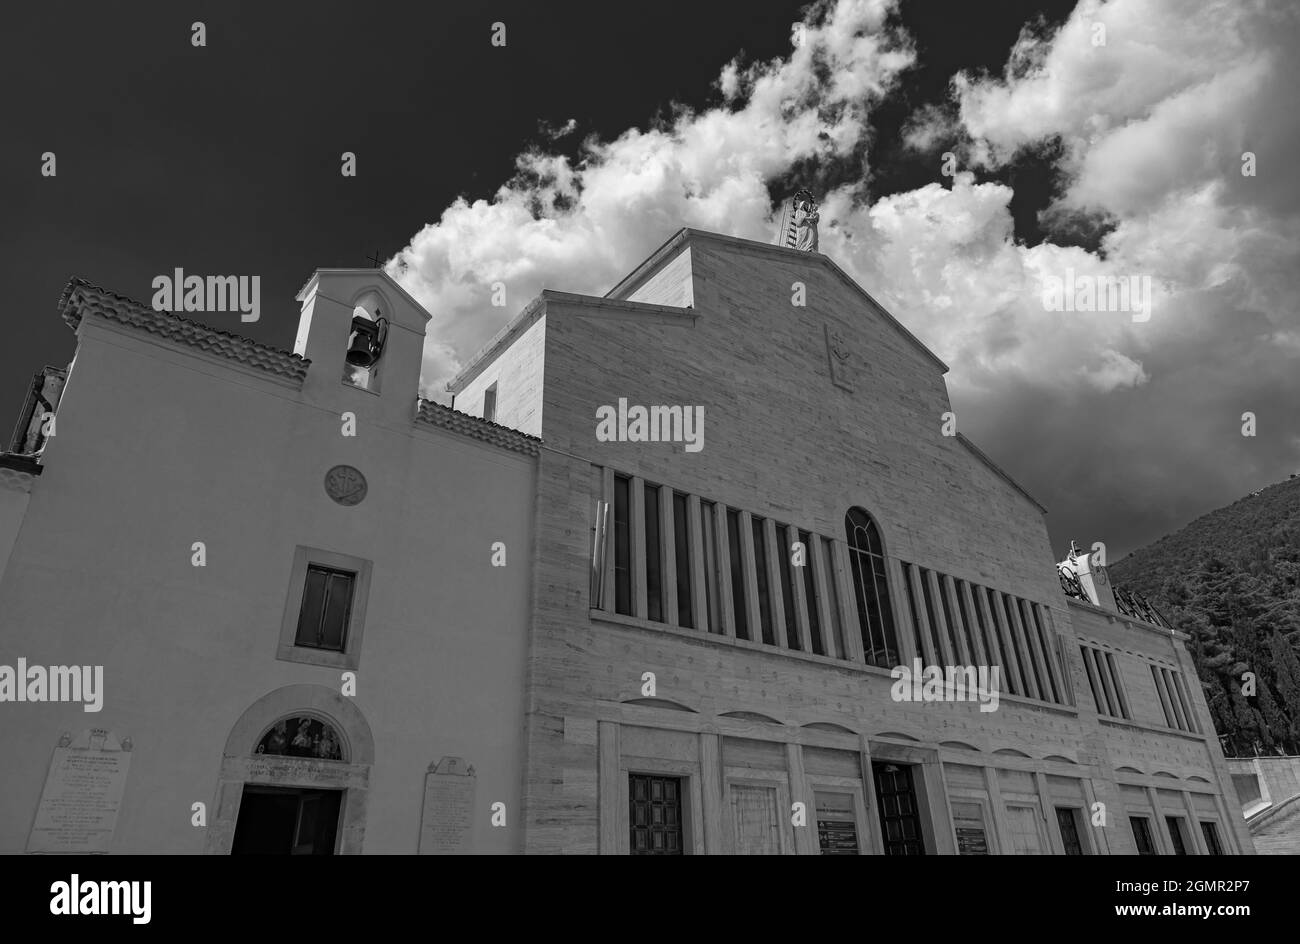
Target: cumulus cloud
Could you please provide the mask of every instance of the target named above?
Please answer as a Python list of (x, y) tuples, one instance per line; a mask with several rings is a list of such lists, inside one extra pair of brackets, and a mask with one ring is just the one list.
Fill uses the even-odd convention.
[(561, 124), (555, 124), (544, 120), (539, 123), (539, 130), (551, 142), (559, 140), (573, 133), (577, 127), (577, 119), (571, 118)]
[[(951, 104), (921, 108), (904, 130), (905, 143), (920, 152), (952, 139), (967, 169), (952, 180), (869, 200), (869, 110), (898, 87), (918, 54), (892, 20), (890, 0), (840, 0), (811, 8), (788, 56), (770, 62), (721, 64), (711, 107), (678, 107), (670, 121), (583, 143), (576, 159), (539, 149), (519, 155), (516, 175), (487, 200), (457, 201), (411, 238), (391, 269), (432, 314), (422, 384), (435, 397), (462, 363), (544, 286), (600, 295), (681, 225), (763, 240), (772, 232), (767, 184), (800, 168), (859, 166), (860, 176), (822, 194), (822, 248), (952, 366), (948, 382), (962, 426), (1053, 509), (1058, 544), (1073, 534), (1122, 550), (1280, 476), (1297, 461), (1299, 310), (1300, 187), (1288, 171), (1300, 129), (1290, 98), (1300, 84), (1298, 12), (1282, 3), (1185, 4), (1176, 0), (1084, 0), (1058, 29), (1028, 24), (999, 76), (956, 74)], [(977, 177), (1046, 144), (1058, 147), (1062, 191), (1041, 218), (1050, 238), (1032, 247), (1015, 241), (1009, 186)], [(1154, 309), (1138, 321), (1128, 312), (1052, 312), (1043, 307), (1043, 283), (1069, 271), (1083, 277), (1149, 277)], [(1066, 227), (1083, 219), (1107, 224), (1097, 252), (1067, 244)], [(1236, 420), (1248, 408), (1273, 418), (1275, 435), (1242, 441)], [(1241, 176), (1244, 151), (1256, 154), (1258, 176)], [(489, 304), (498, 281), (508, 290), (505, 309)]]
[[(1097, 255), (1059, 254), (1047, 242), (1021, 255), (1047, 257), (1058, 276), (1066, 262), (1082, 273), (1150, 276), (1158, 289), (1154, 315), (1142, 325), (1094, 317), (1076, 377), (1110, 396), (1072, 396), (1058, 384), (1050, 390), (1053, 415), (1070, 418), (1080, 437), (1046, 436), (1017, 463), (1020, 474), (1060, 489), (1056, 509), (1071, 527), (1113, 528), (1120, 547), (1154, 537), (1193, 516), (1281, 476), (1297, 463), (1295, 402), (1300, 402), (1300, 378), (1294, 368), (1300, 306), (1300, 186), (1282, 169), (1300, 141), (1300, 121), (1291, 102), (1299, 82), (1300, 10), (1280, 2), (1183, 4), (1173, 0), (1084, 0), (1054, 34), (1032, 24), (1020, 35), (1001, 77), (958, 75), (953, 83), (969, 159), (977, 166), (999, 168), (1027, 149), (1059, 144), (1063, 188), (1041, 219), (1047, 225), (1088, 216), (1110, 227)], [(1013, 449), (1024, 446), (1012, 425), (1032, 422), (1033, 398), (1002, 399), (1003, 420), (984, 425), (989, 436)], [(1253, 439), (1240, 436), (1240, 414), (1247, 409), (1272, 417), (1275, 427)], [(1085, 468), (1110, 470), (1112, 481), (1061, 482), (1061, 468), (1080, 479)], [(1242, 175), (1251, 159), (1257, 176)]]
[(948, 142), (955, 132), (955, 122), (945, 109), (932, 103), (922, 107), (912, 114), (902, 131), (903, 141), (906, 147), (914, 151), (924, 153), (929, 152)]
[[(681, 106), (670, 123), (649, 129), (631, 128), (613, 140), (587, 139), (576, 159), (535, 149), (517, 157), (517, 173), (490, 200), (458, 201), (416, 234), (389, 268), (432, 314), (422, 382), (426, 395), (438, 396), (454, 370), (446, 354), (465, 360), (546, 285), (600, 295), (672, 233), (683, 225), (761, 239), (770, 235), (772, 210), (765, 184), (798, 163), (840, 159), (864, 151), (868, 109), (894, 86), (916, 57), (906, 37), (888, 24), (891, 0), (842, 0), (811, 10), (799, 43), (785, 59), (753, 64), (729, 63), (719, 73), (724, 103), (697, 112)], [(493, 285), (500, 282), (507, 288), (506, 308), (491, 307)]]
[(1081, 366), (1076, 369), (1086, 382), (1095, 389), (1104, 392), (1121, 387), (1135, 387), (1149, 379), (1141, 364), (1118, 352), (1108, 349), (1101, 352), (1099, 365), (1095, 367)]

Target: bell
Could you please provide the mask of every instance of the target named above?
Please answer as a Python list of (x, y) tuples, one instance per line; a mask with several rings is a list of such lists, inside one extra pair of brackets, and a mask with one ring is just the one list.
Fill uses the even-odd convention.
[(368, 332), (358, 330), (353, 333), (352, 340), (346, 355), (347, 364), (357, 367), (368, 368), (373, 365), (377, 358)]
[(382, 351), (386, 326), (382, 318), (377, 321), (372, 321), (366, 318), (358, 316), (352, 319), (352, 336), (346, 358), (347, 364), (361, 368), (370, 368), (378, 359)]

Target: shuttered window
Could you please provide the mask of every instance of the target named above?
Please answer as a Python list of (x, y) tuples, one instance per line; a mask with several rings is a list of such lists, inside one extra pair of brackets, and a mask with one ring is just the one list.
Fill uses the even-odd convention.
[(356, 573), (338, 570), (312, 564), (308, 568), (294, 645), (312, 648), (341, 651), (345, 648)]

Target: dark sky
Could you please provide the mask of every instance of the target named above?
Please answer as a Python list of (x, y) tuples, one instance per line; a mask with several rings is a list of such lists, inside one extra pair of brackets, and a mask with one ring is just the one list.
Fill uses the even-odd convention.
[[(291, 347), (298, 311), (293, 296), (316, 267), (367, 265), (372, 252), (388, 259), (456, 197), (489, 198), (513, 173), (516, 154), (546, 139), (541, 125), (576, 118), (582, 133), (610, 138), (668, 112), (675, 101), (700, 108), (719, 100), (714, 84), (721, 65), (741, 53), (750, 62), (789, 54), (789, 25), (800, 17), (803, 4), (744, 0), (661, 2), (626, 9), (609, 3), (493, 3), (489, 12), (456, 13), (447, 3), (180, 3), (27, 3), (10, 6), (0, 46), (6, 146), (0, 149), (0, 202), (5, 218), (0, 264), (11, 293), (2, 312), (7, 368), (0, 377), (0, 422), (6, 437), (32, 373), (44, 364), (66, 365), (75, 339), (57, 316), (55, 303), (68, 278), (78, 276), (147, 302), (153, 277), (179, 266), (196, 274), (258, 273), (262, 280), (262, 320), (235, 329), (279, 347)], [(897, 142), (902, 124), (919, 106), (944, 101), (951, 76), (961, 69), (998, 73), (1026, 21), (1061, 22), (1073, 2), (1003, 2), (904, 3), (900, 22), (915, 41), (919, 59), (900, 89), (873, 113), (871, 197), (913, 189), (935, 180), (934, 161), (908, 153)], [(1034, 217), (1050, 200), (1056, 182), (1048, 165), (1030, 159), (981, 178), (1013, 184), (1016, 239), (1032, 244), (1042, 239)], [(342, 151), (358, 154), (359, 176), (345, 179), (338, 171)], [(39, 175), (44, 151), (57, 154), (57, 178)], [(507, 24), (507, 47), (489, 44), (492, 22)], [(192, 47), (190, 25), (206, 23), (207, 48)], [(230, 330), (229, 315), (191, 315)], [(1057, 496), (1040, 487), (1037, 496), (1051, 509)], [(997, 457), (1015, 474), (1014, 457)]]

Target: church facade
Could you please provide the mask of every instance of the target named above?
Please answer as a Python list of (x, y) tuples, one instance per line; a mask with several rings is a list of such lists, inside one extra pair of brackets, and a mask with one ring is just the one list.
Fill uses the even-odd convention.
[[(1055, 566), (1040, 505), (955, 428), (941, 361), (823, 254), (683, 229), (602, 298), (547, 291), (532, 302), (451, 381), (452, 408), (415, 399), (426, 314), (383, 272), (321, 269), (306, 286), (295, 353), (275, 351), (74, 281), (59, 306), (79, 340), (73, 369), (39, 382), (60, 396), (47, 411), (33, 398), (0, 470), (1, 662), (103, 667), (103, 710), (89, 716), (78, 703), (2, 704), (0, 851), (58, 851), (86, 842), (112, 852), (490, 852), (642, 854), (1240, 854), (1253, 852), (1183, 637), (1081, 556)], [(89, 832), (57, 823), (63, 766), (81, 750), (132, 754), (113, 821)], [(56, 416), (55, 435), (38, 435), (45, 414)]]

